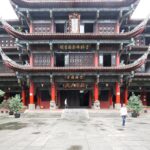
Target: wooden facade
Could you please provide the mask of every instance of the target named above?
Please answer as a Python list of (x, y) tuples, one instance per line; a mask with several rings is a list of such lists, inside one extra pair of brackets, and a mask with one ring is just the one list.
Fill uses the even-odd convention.
[(63, 2), (63, 0), (51, 1), (29, 0), (11, 0), (11, 3), (19, 18), (19, 21), (7, 21), (1, 20), (0, 37), (1, 56), (0, 63), (0, 89), (4, 90), (7, 94), (7, 98), (17, 93), (21, 94), (24, 105), (30, 108), (52, 109), (57, 108), (64, 108), (64, 101), (67, 97), (68, 104), (70, 108), (103, 108), (120, 107), (121, 104), (128, 102), (128, 98), (132, 91), (140, 95), (144, 105), (149, 106), (150, 104), (149, 98), (150, 94), (149, 78), (150, 76), (150, 61), (149, 55), (150, 48), (148, 47), (150, 40), (149, 17), (143, 20), (137, 21), (129, 19), (140, 1), (138, 0), (126, 0), (120, 1), (116, 0), (112, 1), (104, 0), (100, 1), (96, 0), (91, 1), (85, 0), (84, 2), (79, 0), (75, 1), (70, 0)]

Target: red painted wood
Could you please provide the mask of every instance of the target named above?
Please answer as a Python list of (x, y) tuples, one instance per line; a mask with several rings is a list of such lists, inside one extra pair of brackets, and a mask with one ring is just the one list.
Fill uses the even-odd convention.
[(128, 102), (128, 91), (127, 86), (124, 90), (124, 103), (127, 104)]
[(51, 100), (54, 101), (55, 101), (56, 95), (56, 88), (54, 83), (52, 83), (51, 86)]
[(95, 67), (98, 67), (98, 53), (95, 53), (94, 61)]
[(120, 105), (120, 87), (118, 82), (116, 82), (116, 104), (119, 103)]
[(29, 93), (30, 99), (29, 103), (32, 104), (34, 104), (34, 84), (32, 80), (30, 80), (30, 84)]
[(99, 91), (98, 84), (95, 84), (94, 87), (94, 101), (98, 100), (99, 98)]
[(25, 107), (26, 104), (26, 96), (25, 89), (22, 89), (22, 102)]
[(108, 101), (100, 101), (100, 108), (104, 109), (108, 109), (110, 106), (110, 102)]
[(109, 93), (109, 103), (111, 107), (113, 104), (112, 98), (112, 94), (110, 90)]

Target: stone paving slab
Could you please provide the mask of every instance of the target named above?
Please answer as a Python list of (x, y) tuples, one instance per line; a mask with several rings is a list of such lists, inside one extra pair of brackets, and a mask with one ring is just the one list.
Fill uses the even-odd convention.
[[(0, 116), (0, 150), (150, 150), (150, 113), (143, 114), (138, 118), (134, 118), (128, 117), (127, 120), (126, 127), (121, 127), (121, 118), (118, 111), (114, 110), (106, 110), (94, 111), (88, 110), (89, 114), (96, 115), (88, 120), (67, 120), (61, 119), (58, 115), (51, 117), (48, 116), (58, 113), (56, 112), (58, 111), (52, 112), (45, 111), (44, 113), (40, 111), (35, 113), (32, 112), (33, 117), (26, 115), (25, 118), (23, 114), (20, 119), (16, 119), (12, 117), (5, 116)], [(39, 113), (43, 117), (39, 118)], [(60, 110), (58, 114), (61, 116)], [(4, 127), (5, 124), (5, 130)]]

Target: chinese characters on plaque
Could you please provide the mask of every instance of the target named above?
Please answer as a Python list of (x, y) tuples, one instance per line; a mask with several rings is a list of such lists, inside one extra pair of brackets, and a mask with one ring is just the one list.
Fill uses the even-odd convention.
[[(86, 86), (86, 83), (82, 82), (78, 83), (80, 82), (73, 82), (69, 83), (64, 83), (63, 86), (65, 88), (69, 88), (67, 89), (72, 88), (86, 88), (87, 84)], [(81, 81), (85, 79), (85, 77), (81, 75), (69, 75), (64, 77), (66, 78), (64, 79), (71, 81)]]
[(69, 75), (64, 77), (66, 78), (64, 79), (69, 80), (81, 80), (85, 79), (85, 77), (81, 75)]
[(87, 84), (86, 86), (86, 83), (64, 83), (63, 86), (65, 88), (69, 88), (67, 89), (72, 88), (86, 88)]
[(87, 44), (79, 44), (81, 45), (77, 44), (79, 45), (67, 44), (61, 44), (63, 45), (59, 45), (59, 49), (62, 50), (89, 50), (90, 46)]

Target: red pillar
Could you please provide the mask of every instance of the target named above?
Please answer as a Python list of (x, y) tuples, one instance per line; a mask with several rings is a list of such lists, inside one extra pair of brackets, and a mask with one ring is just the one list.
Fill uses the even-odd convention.
[(116, 23), (115, 32), (118, 33), (120, 32), (120, 26), (119, 22)]
[(31, 53), (30, 58), (30, 65), (33, 66), (33, 55)]
[(124, 92), (124, 102), (127, 106), (128, 100), (128, 89), (129, 88), (125, 87)]
[(109, 102), (111, 107), (113, 104), (112, 97), (112, 93), (113, 92), (109, 91)]
[(33, 24), (31, 22), (29, 27), (30, 29), (30, 33), (33, 33)]
[(116, 55), (116, 65), (117, 67), (120, 63), (120, 57), (118, 52)]
[(95, 55), (94, 60), (95, 67), (98, 67), (98, 53), (96, 51)]
[(98, 100), (99, 98), (99, 91), (98, 84), (95, 83), (94, 86), (94, 101)]
[(34, 84), (32, 80), (30, 80), (30, 86), (29, 90), (30, 100), (29, 102), (30, 104), (34, 104)]
[(55, 101), (56, 95), (56, 87), (54, 83), (52, 83), (51, 86), (51, 101)]
[(51, 67), (54, 67), (54, 56), (55, 55), (51, 54)]
[(26, 104), (26, 95), (24, 87), (22, 90), (22, 102), (25, 107)]
[(120, 104), (120, 87), (118, 82), (116, 82), (116, 104)]

